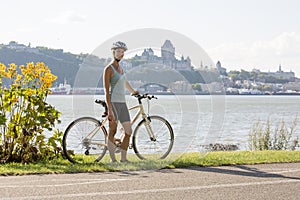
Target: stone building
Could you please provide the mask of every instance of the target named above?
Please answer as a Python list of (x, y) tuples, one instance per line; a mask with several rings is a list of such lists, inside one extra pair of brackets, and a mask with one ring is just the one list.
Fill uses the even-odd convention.
[(153, 49), (151, 48), (144, 49), (144, 50), (141, 56), (136, 55), (131, 59), (127, 59), (132, 63), (132, 67), (139, 66), (137, 65), (144, 64), (162, 64), (167, 66), (173, 69), (178, 71), (182, 70), (185, 70), (192, 71), (191, 60), (189, 57), (185, 58), (181, 55), (181, 59), (177, 59), (175, 55), (175, 48), (171, 42), (170, 40), (166, 40), (162, 46), (161, 47), (161, 57), (155, 55)]
[(279, 70), (275, 72), (268, 72), (267, 75), (272, 76), (277, 78), (286, 79), (291, 80), (289, 79), (294, 79), (295, 77), (295, 73), (291, 71), (290, 72), (286, 72), (282, 71), (281, 66), (280, 64), (279, 66)]

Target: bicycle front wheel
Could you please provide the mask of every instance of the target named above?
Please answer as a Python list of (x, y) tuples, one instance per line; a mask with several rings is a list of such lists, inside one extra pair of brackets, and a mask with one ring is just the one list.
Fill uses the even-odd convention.
[(106, 144), (106, 140), (107, 132), (105, 127), (101, 126), (101, 122), (94, 118), (90, 117), (83, 117), (73, 121), (67, 128), (64, 134), (63, 139), (63, 148), (64, 154), (70, 162), (75, 163), (90, 163), (101, 160), (105, 154), (107, 149)]
[(147, 120), (143, 120), (139, 123), (134, 131), (133, 136), (133, 148), (137, 156), (141, 159), (162, 159), (166, 158), (169, 154), (173, 146), (174, 140), (174, 135), (173, 130), (171, 126), (167, 120), (159, 116), (150, 116)]

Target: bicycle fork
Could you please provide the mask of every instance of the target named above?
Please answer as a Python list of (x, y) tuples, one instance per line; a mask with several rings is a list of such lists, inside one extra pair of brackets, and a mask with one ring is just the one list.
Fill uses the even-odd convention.
[(148, 134), (151, 141), (156, 142), (156, 138), (153, 131), (151, 126), (150, 125), (151, 121), (150, 117), (145, 117), (145, 126)]

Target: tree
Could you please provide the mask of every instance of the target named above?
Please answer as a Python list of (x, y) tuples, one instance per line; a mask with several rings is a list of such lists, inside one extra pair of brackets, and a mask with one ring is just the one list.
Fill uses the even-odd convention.
[(235, 70), (234, 71), (230, 71), (228, 74), (228, 75), (234, 82), (238, 80), (241, 80), (240, 73), (239, 71)]
[(249, 72), (242, 69), (240, 75), (241, 80), (249, 80), (250, 78), (250, 73)]
[(196, 83), (197, 84), (192, 84), (192, 88), (197, 91), (201, 92), (202, 90), (202, 88), (200, 84)]

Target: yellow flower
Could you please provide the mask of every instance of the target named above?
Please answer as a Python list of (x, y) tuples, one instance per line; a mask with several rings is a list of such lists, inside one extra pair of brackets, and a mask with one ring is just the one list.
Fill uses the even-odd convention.
[(3, 76), (6, 77), (7, 76), (6, 67), (3, 63), (0, 63), (0, 79), (2, 75)]
[(19, 83), (15, 83), (11, 85), (11, 88), (15, 88), (21, 85)]
[(7, 72), (4, 70), (0, 70), (0, 76), (6, 76)]
[(48, 66), (44, 66), (46, 65), (42, 62), (37, 62), (36, 65), (38, 68), (44, 68)]
[(29, 89), (26, 91), (26, 95), (30, 96), (31, 95), (35, 93), (35, 91), (31, 89)]
[(5, 71), (6, 70), (6, 66), (2, 63), (0, 63), (0, 71)]
[(13, 97), (12, 102), (16, 103), (20, 101), (19, 100), (18, 98), (14, 98)]
[(17, 73), (17, 69), (16, 71), (17, 65), (13, 63), (11, 63), (10, 65), (9, 63), (9, 68), (6, 70), (8, 71), (6, 77), (8, 78), (12, 78), (16, 77)]
[(16, 70), (17, 66), (16, 64), (12, 63), (8, 65), (11, 66), (7, 69), (10, 71), (12, 71)]
[(41, 75), (41, 74), (45, 72), (45, 69), (44, 68), (40, 68), (39, 70), (38, 68), (37, 74)]
[(5, 72), (4, 75), (6, 78), (11, 78), (11, 73), (9, 73)]
[(27, 68), (32, 69), (36, 68), (35, 67), (33, 62), (29, 62), (31, 63), (27, 63)]
[(19, 82), (23, 77), (22, 75), (18, 74), (16, 80), (15, 78), (15, 82)]

